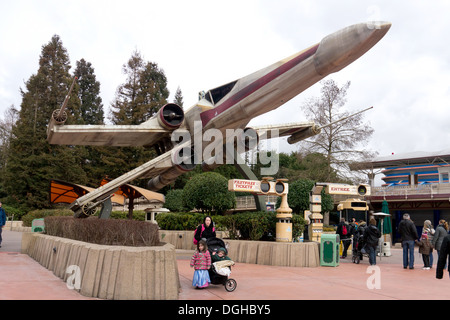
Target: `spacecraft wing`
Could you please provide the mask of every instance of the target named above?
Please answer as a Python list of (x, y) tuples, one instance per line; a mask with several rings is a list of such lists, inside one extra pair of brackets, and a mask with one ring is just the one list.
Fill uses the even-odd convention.
[(319, 133), (316, 126), (314, 122), (299, 122), (295, 123), (291, 123), (276, 125), (252, 126), (251, 128), (256, 131), (259, 139), (268, 139), (280, 137), (288, 137), (288, 141), (292, 141), (296, 140), (295, 142), (305, 139)]
[(170, 138), (171, 131), (157, 125), (151, 126), (106, 125), (66, 125), (62, 126), (54, 126), (47, 137), (50, 144), (69, 145), (81, 145), (104, 146), (150, 146), (165, 138)]

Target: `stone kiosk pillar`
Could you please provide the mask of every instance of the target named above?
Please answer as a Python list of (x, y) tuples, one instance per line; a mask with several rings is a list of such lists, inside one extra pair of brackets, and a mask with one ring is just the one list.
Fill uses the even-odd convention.
[(323, 216), (321, 213), (321, 194), (323, 186), (316, 184), (310, 192), (310, 213), (309, 218), (310, 222), (308, 231), (310, 240), (320, 242), (323, 231)]

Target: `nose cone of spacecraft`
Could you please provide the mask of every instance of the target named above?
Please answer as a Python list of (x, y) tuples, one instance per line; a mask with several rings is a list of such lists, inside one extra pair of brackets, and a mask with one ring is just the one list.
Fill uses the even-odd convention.
[(320, 75), (327, 75), (340, 70), (356, 60), (376, 44), (387, 33), (391, 26), (390, 22), (369, 22), (353, 25), (329, 35), (322, 39), (320, 43), (314, 58), (314, 62), (316, 70)]

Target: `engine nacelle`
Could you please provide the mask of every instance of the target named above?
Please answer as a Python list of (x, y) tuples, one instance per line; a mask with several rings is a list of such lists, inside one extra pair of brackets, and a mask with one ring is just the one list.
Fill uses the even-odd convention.
[(288, 137), (287, 141), (289, 144), (293, 144), (311, 137), (316, 135), (320, 133), (321, 131), (322, 130), (314, 125), (304, 130), (293, 134), (289, 137)]
[(158, 112), (156, 116), (160, 125), (165, 128), (170, 130), (174, 130), (180, 127), (184, 120), (184, 112), (182, 108), (176, 104), (170, 103), (163, 106)]
[(151, 179), (148, 183), (147, 188), (152, 191), (157, 191), (161, 189), (176, 180), (177, 177), (185, 173), (194, 169), (197, 164), (196, 156), (194, 150), (191, 146), (186, 146), (173, 150), (172, 159), (174, 166), (155, 177)]

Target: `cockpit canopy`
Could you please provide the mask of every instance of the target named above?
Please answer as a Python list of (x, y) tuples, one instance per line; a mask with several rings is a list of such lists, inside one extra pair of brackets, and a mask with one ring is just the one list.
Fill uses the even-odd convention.
[(238, 80), (234, 81), (214, 89), (209, 90), (205, 95), (205, 99), (212, 103), (214, 105), (215, 105), (232, 90), (237, 82), (237, 81)]

